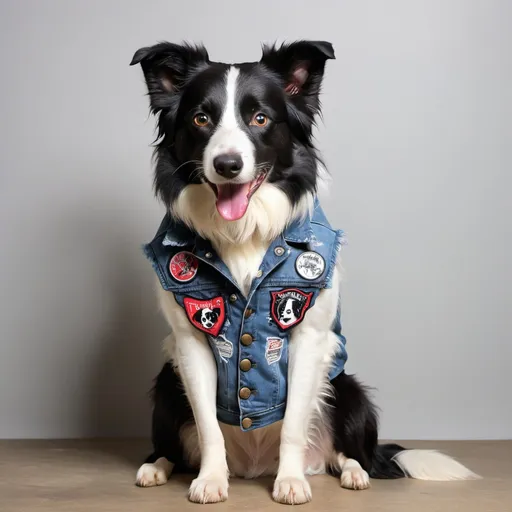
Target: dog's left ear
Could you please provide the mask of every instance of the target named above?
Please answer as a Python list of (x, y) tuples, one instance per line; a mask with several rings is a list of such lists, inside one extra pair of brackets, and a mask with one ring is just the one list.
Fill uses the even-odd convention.
[(172, 105), (174, 96), (180, 89), (190, 72), (208, 64), (209, 58), (207, 51), (203, 46), (180, 45), (167, 42), (163, 42), (152, 46), (139, 49), (134, 55), (129, 65), (141, 64), (147, 84), (152, 109), (155, 113)]
[(279, 47), (273, 46), (263, 46), (263, 55), (260, 62), (273, 71), (280, 75), (283, 79), (284, 89), (288, 95), (293, 96), (300, 95), (305, 97), (318, 96), (320, 89), (326, 61), (335, 58), (333, 47), (331, 43), (323, 41), (300, 41), (289, 44), (284, 44)]
[(221, 313), (221, 312), (220, 308), (215, 308), (211, 311), (213, 311), (213, 313), (216, 313), (219, 317)]

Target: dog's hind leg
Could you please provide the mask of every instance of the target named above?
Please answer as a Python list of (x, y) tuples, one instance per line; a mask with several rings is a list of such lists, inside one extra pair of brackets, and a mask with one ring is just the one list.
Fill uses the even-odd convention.
[(331, 466), (336, 474), (341, 474), (340, 484), (343, 488), (358, 490), (365, 489), (370, 486), (370, 477), (379, 478), (401, 478), (405, 476), (402, 470), (392, 460), (393, 455), (404, 449), (396, 445), (388, 445), (378, 446), (378, 415), (365, 387), (357, 381), (354, 377), (343, 372), (331, 381), (332, 394), (327, 401), (329, 405), (328, 411), (331, 417), (333, 440), (334, 455)]
[(139, 469), (136, 478), (136, 485), (143, 487), (150, 487), (165, 484), (175, 466), (177, 470), (182, 471), (188, 469), (184, 457), (182, 443), (180, 437), (180, 430), (183, 425), (192, 419), (192, 411), (184, 392), (180, 379), (173, 369), (170, 363), (166, 363), (157, 377), (152, 393), (154, 403), (152, 421), (152, 432), (153, 452)]
[(397, 444), (378, 444), (378, 418), (375, 407), (369, 397), (367, 390), (353, 376), (343, 373), (331, 381), (333, 394), (328, 400), (333, 436), (333, 444), (335, 455), (332, 465), (334, 470), (341, 473), (341, 486), (353, 489), (359, 489), (369, 487), (368, 477), (380, 479), (392, 479), (408, 477), (427, 480), (461, 480), (477, 478), (475, 474), (451, 457), (435, 451), (423, 450), (408, 450)]

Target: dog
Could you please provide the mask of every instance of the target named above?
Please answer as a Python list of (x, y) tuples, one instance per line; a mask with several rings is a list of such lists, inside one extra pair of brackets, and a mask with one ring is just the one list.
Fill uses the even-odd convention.
[[(312, 142), (312, 128), (320, 110), (320, 90), (327, 61), (335, 58), (331, 43), (320, 41), (301, 41), (264, 47), (260, 61), (232, 65), (211, 61), (205, 47), (164, 42), (137, 50), (130, 64), (140, 64), (147, 84), (151, 112), (156, 116), (158, 136), (155, 151), (155, 191), (166, 207), (166, 215), (153, 240), (144, 248), (157, 273), (159, 302), (172, 331), (165, 343), (167, 361), (156, 379), (153, 391), (152, 441), (154, 450), (137, 472), (136, 484), (145, 487), (165, 484), (173, 471), (197, 472), (187, 495), (195, 503), (223, 502), (228, 496), (228, 476), (275, 476), (272, 498), (279, 503), (298, 504), (313, 499), (307, 475), (330, 473), (339, 477), (342, 488), (367, 489), (371, 478), (415, 478), (431, 480), (471, 479), (477, 476), (452, 458), (437, 452), (407, 449), (395, 444), (378, 445), (378, 415), (366, 387), (345, 371), (346, 353), (339, 312), (340, 249), (344, 233), (331, 227), (319, 204), (316, 192), (325, 173), (320, 154)], [(222, 358), (214, 340), (222, 340)]]
[(197, 311), (193, 318), (196, 322), (200, 322), (203, 327), (207, 330), (212, 329), (217, 322), (220, 314), (220, 309), (215, 307), (212, 311), (208, 308), (204, 308)]
[(283, 325), (289, 325), (297, 322), (300, 313), (300, 309), (299, 305), (296, 300), (292, 299), (287, 299), (278, 306), (279, 320)]

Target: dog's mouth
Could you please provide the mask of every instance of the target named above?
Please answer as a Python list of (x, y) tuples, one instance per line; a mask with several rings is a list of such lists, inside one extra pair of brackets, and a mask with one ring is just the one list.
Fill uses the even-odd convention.
[(234, 221), (242, 218), (245, 214), (249, 205), (249, 202), (252, 196), (264, 181), (269, 170), (263, 170), (258, 173), (256, 178), (250, 182), (241, 184), (237, 183), (214, 184), (208, 181), (216, 195), (216, 204), (217, 210), (223, 219), (230, 221)]

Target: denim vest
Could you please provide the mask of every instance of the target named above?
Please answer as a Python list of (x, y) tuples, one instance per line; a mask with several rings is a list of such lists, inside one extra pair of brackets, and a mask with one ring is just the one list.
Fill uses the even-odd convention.
[[(217, 367), (217, 417), (221, 422), (240, 426), (242, 430), (251, 430), (269, 425), (283, 418), (286, 406), (289, 340), (294, 327), (302, 321), (323, 288), (330, 288), (338, 252), (342, 242), (343, 232), (331, 228), (320, 206), (316, 203), (311, 218), (293, 223), (269, 246), (247, 296), (243, 295), (227, 267), (215, 252), (210, 243), (167, 215), (163, 220), (152, 242), (144, 246), (145, 255), (150, 259), (164, 289), (173, 293), (178, 304), (183, 307), (190, 323), (205, 334), (214, 355)], [(342, 372), (347, 358), (338, 305), (338, 313), (331, 328), (340, 341), (329, 375), (331, 380)]]

